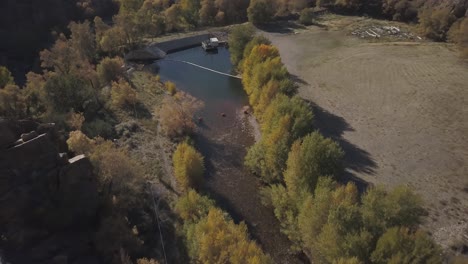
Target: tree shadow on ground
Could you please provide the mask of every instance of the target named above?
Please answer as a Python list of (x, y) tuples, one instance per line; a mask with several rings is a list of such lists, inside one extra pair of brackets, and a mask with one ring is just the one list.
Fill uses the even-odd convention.
[(327, 111), (311, 101), (307, 101), (313, 110), (314, 116), (314, 127), (320, 131), (323, 135), (332, 139), (339, 143), (345, 153), (344, 164), (345, 169), (341, 177), (344, 182), (352, 181), (356, 183), (360, 190), (363, 190), (367, 187), (368, 183), (358, 177), (353, 173), (363, 173), (373, 175), (377, 166), (375, 161), (367, 151), (362, 149), (343, 138), (343, 134), (347, 131), (354, 131), (354, 129), (347, 123), (345, 119)]
[(257, 27), (261, 30), (271, 33), (280, 33), (285, 34), (290, 33), (294, 33), (295, 30), (299, 29), (303, 29), (307, 28), (303, 26), (292, 21), (281, 21), (279, 22), (271, 23), (259, 26)]
[(293, 74), (290, 74), (290, 79), (296, 83), (297, 83), (301, 85), (309, 85), (309, 83), (305, 81), (305, 80), (298, 76)]
[(134, 105), (134, 106), (129, 108), (129, 112), (131, 116), (132, 117), (138, 119), (148, 119), (152, 118), (152, 115), (150, 111), (143, 103), (139, 102)]

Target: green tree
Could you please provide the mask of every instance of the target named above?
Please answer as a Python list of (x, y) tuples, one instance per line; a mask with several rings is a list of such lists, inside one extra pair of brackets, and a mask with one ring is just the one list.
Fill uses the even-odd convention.
[(330, 139), (325, 138), (317, 132), (315, 132), (306, 136), (301, 140), (294, 143), (289, 154), (286, 171), (284, 173), (284, 179), (289, 193), (297, 197), (313, 193), (318, 181), (319, 177), (324, 176), (328, 176), (337, 177), (342, 168), (342, 161), (344, 153), (337, 143)]
[(438, 246), (434, 243), (426, 233), (420, 230), (412, 233), (408, 228), (402, 227), (394, 227), (387, 230), (378, 240), (376, 248), (371, 257), (373, 263), (380, 264), (388, 263), (393, 264), (408, 264), (412, 263), (429, 264), (435, 264), (442, 263), (441, 255), (441, 251)]
[(5, 67), (1, 66), (0, 67), (0, 89), (4, 87), (8, 84), (14, 84), (14, 81), (10, 71)]
[(82, 79), (70, 74), (61, 74), (59, 75), (54, 75), (48, 79), (44, 87), (47, 102), (49, 106), (57, 112), (64, 113), (68, 112), (72, 109), (81, 112), (94, 111), (97, 101), (93, 90), (89, 83)]
[(173, 156), (174, 174), (178, 184), (181, 190), (186, 191), (190, 188), (198, 188), (202, 186), (204, 182), (204, 172), (205, 174), (204, 160), (203, 156), (193, 147), (187, 143), (183, 142), (178, 145), (176, 150)]
[(420, 219), (424, 212), (424, 211), (421, 205), (422, 203), (421, 198), (405, 187), (397, 187), (389, 192), (380, 187), (369, 189), (369, 191), (362, 197), (362, 208), (361, 206), (364, 224), (369, 231), (378, 236), (383, 233), (386, 229), (397, 226), (415, 227), (420, 223)]
[(264, 24), (269, 22), (273, 19), (274, 11), (271, 4), (264, 0), (252, 0), (247, 10), (248, 17), (249, 21), (255, 25), (257, 25)]
[(234, 66), (238, 66), (242, 59), (243, 58), (244, 50), (247, 44), (253, 39), (255, 32), (254, 28), (250, 25), (240, 25), (233, 27), (229, 35), (229, 39), (228, 39), (231, 57), (231, 61)]

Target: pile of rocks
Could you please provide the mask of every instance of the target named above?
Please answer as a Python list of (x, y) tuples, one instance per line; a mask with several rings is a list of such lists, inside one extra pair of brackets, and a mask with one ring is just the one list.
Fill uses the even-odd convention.
[(394, 39), (403, 40), (422, 40), (422, 38), (410, 32), (408, 32), (398, 27), (392, 26), (383, 26), (374, 25), (358, 28), (351, 32), (351, 34), (361, 38), (381, 38), (385, 37)]

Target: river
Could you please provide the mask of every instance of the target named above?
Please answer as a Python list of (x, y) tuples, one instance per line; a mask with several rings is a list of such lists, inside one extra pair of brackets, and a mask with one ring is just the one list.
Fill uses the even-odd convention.
[(254, 143), (254, 131), (247, 115), (242, 112), (242, 108), (248, 104), (248, 99), (243, 89), (241, 80), (223, 75), (177, 61), (185, 61), (228, 74), (232, 73), (232, 65), (230, 61), (228, 49), (220, 47), (217, 53), (205, 53), (201, 47), (196, 47), (167, 55), (166, 59), (155, 62), (151, 67), (154, 73), (160, 75), (162, 81), (170, 80), (175, 83), (179, 89), (188, 93), (204, 102), (204, 108), (196, 115), (204, 120), (198, 127), (195, 139), (197, 147), (205, 157), (206, 172), (206, 191), (210, 197), (214, 198), (219, 206), (229, 213), (236, 223), (243, 221), (247, 224), (250, 234), (273, 259), (277, 263), (303, 263), (298, 256), (291, 255), (290, 250), (291, 243), (279, 230), (280, 225), (275, 217), (271, 208), (267, 208), (261, 204), (259, 192), (260, 182), (256, 177), (245, 169), (243, 160), (246, 153), (246, 149)]

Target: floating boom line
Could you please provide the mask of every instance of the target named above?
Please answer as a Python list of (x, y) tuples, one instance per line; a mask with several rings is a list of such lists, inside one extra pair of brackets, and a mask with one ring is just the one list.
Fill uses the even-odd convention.
[(239, 76), (233, 75), (218, 71), (205, 67), (198, 65), (194, 63), (189, 62), (180, 60), (164, 59), (166, 61), (170, 61), (184, 63), (190, 65), (206, 70), (219, 74), (230, 77), (239, 79), (243, 79)]

